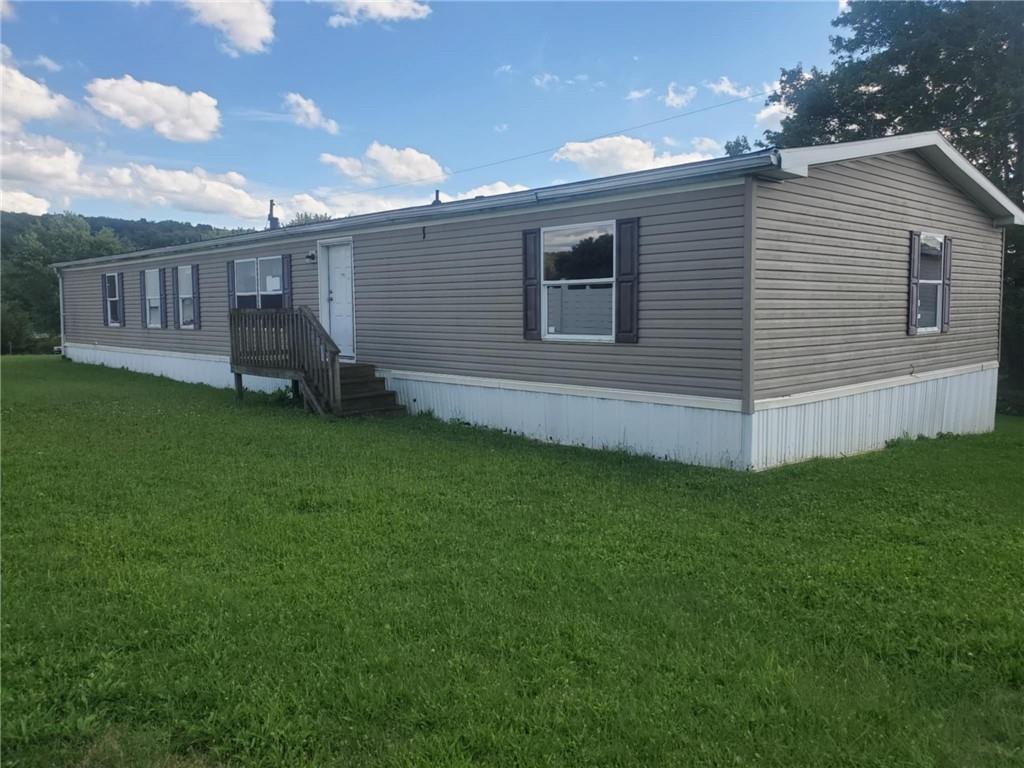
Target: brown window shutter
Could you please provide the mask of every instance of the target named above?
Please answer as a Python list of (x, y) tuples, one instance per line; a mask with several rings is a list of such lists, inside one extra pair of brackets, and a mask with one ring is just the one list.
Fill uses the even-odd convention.
[(139, 272), (141, 318), (141, 328), (148, 328), (148, 319), (147, 315), (148, 305), (146, 293), (145, 277), (146, 271), (144, 270)]
[(108, 292), (107, 291), (107, 273), (100, 274), (101, 282), (101, 291), (102, 311), (103, 325), (108, 327), (109, 323)]
[(176, 266), (171, 268), (172, 282), (172, 294), (173, 324), (175, 329), (181, 329), (180, 306), (180, 293), (178, 267)]
[(630, 218), (616, 221), (616, 266), (615, 299), (616, 303), (615, 318), (615, 343), (638, 343), (639, 225), (639, 218)]
[(126, 306), (124, 283), (124, 272), (118, 272), (117, 275), (118, 297), (117, 301), (119, 310), (119, 325), (122, 327), (127, 327)]
[(160, 327), (166, 329), (168, 326), (168, 319), (166, 309), (167, 300), (166, 293), (166, 268), (160, 268), (158, 272), (159, 288), (158, 294), (160, 305)]
[(201, 330), (200, 299), (199, 264), (193, 264), (192, 267), (193, 306), (194, 330)]
[(237, 299), (235, 291), (235, 266), (234, 261), (227, 261), (227, 275), (228, 297), (229, 309), (237, 309)]
[(285, 254), (281, 256), (282, 262), (282, 279), (281, 283), (282, 293), (282, 306), (287, 309), (292, 307), (292, 254)]
[(907, 335), (917, 335), (918, 329), (919, 276), (920, 266), (920, 254), (921, 232), (910, 232), (909, 272), (908, 308), (907, 323)]
[(525, 230), (522, 237), (523, 247), (523, 338), (529, 340), (541, 340), (540, 312), (540, 229)]
[(944, 238), (943, 251), (943, 280), (941, 316), (941, 332), (944, 333), (948, 332), (950, 327), (950, 306), (951, 284), (952, 242), (952, 238), (948, 236)]

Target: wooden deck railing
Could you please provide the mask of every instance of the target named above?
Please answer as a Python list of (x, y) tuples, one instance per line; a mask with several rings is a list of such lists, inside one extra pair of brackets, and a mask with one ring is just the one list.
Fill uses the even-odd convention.
[(306, 306), (297, 308), (264, 310), (254, 309), (231, 309), (229, 316), (231, 351), (230, 362), (239, 388), (241, 374), (290, 379), (307, 388), (325, 410), (333, 410), (340, 402), (340, 375), (338, 363), (340, 350), (314, 314)]

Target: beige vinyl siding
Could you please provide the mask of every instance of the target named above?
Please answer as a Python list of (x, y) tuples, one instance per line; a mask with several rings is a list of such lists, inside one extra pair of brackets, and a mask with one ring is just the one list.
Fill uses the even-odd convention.
[[(360, 235), (354, 237), (356, 346), (358, 360), (392, 369), (724, 397), (739, 397), (741, 384), (743, 241), (744, 200), (742, 184), (576, 207)], [(523, 340), (522, 232), (529, 228), (640, 217), (639, 344)]]
[[(358, 360), (394, 369), (722, 397), (739, 397), (741, 385), (744, 196), (742, 183), (723, 186), (520, 214), (472, 218), (458, 222), (354, 234), (356, 350)], [(303, 257), (316, 246), (316, 238), (306, 238), (114, 265), (64, 269), (65, 329), (67, 342), (220, 355), (228, 355), (226, 261), (292, 252), (294, 304), (318, 309), (317, 266)], [(526, 228), (640, 217), (639, 344), (525, 341), (522, 337), (522, 233)], [(138, 270), (199, 263), (202, 328), (198, 331), (142, 328)], [(103, 327), (99, 275), (116, 269), (125, 272), (126, 327)], [(172, 318), (170, 276), (167, 272), (168, 318)], [(322, 232), (322, 240), (346, 233)]]
[[(813, 167), (808, 178), (782, 182), (758, 181), (756, 219), (754, 376), (756, 397), (773, 397), (997, 359), (1000, 300), (1001, 234), (989, 216), (912, 151)], [(953, 237), (950, 332), (907, 336), (908, 268), (909, 231), (929, 230)]]
[[(316, 312), (318, 308), (317, 264), (305, 260), (305, 254), (315, 246), (315, 240), (307, 238), (225, 251), (196, 252), (163, 258), (83, 267), (66, 267), (63, 272), (64, 298), (64, 330), (67, 343), (93, 344), (130, 348), (219, 355), (229, 355), (227, 276), (227, 261), (237, 259), (292, 254), (292, 288), (294, 305), (308, 305)], [(199, 264), (201, 329), (175, 329), (171, 268), (183, 264)], [(167, 328), (144, 328), (142, 324), (139, 271), (165, 267)], [(124, 272), (125, 302), (125, 323), (120, 327), (104, 327), (100, 277), (104, 272)]]

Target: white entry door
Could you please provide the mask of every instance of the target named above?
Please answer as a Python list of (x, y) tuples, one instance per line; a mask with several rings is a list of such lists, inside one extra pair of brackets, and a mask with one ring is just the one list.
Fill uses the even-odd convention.
[(330, 335), (340, 349), (343, 357), (354, 358), (353, 267), (352, 244), (330, 245), (327, 254), (328, 259), (327, 270), (328, 287), (327, 294)]

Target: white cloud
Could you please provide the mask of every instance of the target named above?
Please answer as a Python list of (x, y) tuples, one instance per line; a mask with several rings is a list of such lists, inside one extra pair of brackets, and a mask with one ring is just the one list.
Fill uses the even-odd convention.
[(668, 86), (666, 94), (663, 98), (665, 105), (671, 108), (678, 109), (687, 105), (694, 99), (697, 94), (697, 88), (694, 86), (688, 86), (678, 91), (676, 82), (671, 82)]
[(48, 212), (50, 208), (50, 201), (28, 193), (16, 190), (0, 190), (0, 209), (10, 212), (19, 212), (40, 215)]
[(494, 71), (495, 74), (506, 74), (511, 73), (513, 68), (511, 64), (504, 64), (497, 67)]
[(753, 93), (753, 88), (749, 86), (741, 86), (733, 82), (727, 76), (723, 75), (715, 82), (704, 82), (706, 88), (719, 95), (725, 95), (740, 98), (745, 98), (750, 97)]
[(216, 181), (239, 187), (244, 187), (247, 183), (247, 179), (241, 173), (230, 171), (221, 174), (209, 172), (202, 168), (196, 167), (192, 172), (202, 179)]
[(319, 156), (320, 162), (332, 166), (340, 173), (359, 182), (368, 184), (374, 182), (376, 178), (371, 167), (361, 159), (353, 157), (343, 157), (324, 152)]
[(841, 14), (845, 13), (850, 7), (850, 0), (838, 0), (838, 13)]
[[(22, 123), (33, 120), (55, 118), (70, 111), (73, 107), (72, 102), (62, 95), (54, 93), (46, 85), (27, 76), (10, 64), (0, 64), (0, 83), (3, 93), (3, 105), (2, 123), (4, 131), (11, 132), (20, 130)], [(4, 58), (10, 60), (9, 48), (4, 53)]]
[(501, 123), (493, 126), (494, 132), (499, 133), (503, 133), (507, 131), (509, 127), (507, 123)]
[(431, 156), (411, 147), (396, 148), (374, 141), (367, 149), (362, 158), (334, 156), (328, 153), (321, 154), (320, 158), (321, 162), (331, 165), (344, 175), (364, 183), (369, 183), (381, 178), (394, 183), (423, 183), (444, 180), (447, 176), (442, 166)]
[(766, 106), (755, 114), (755, 125), (763, 130), (776, 131), (780, 130), (782, 120), (792, 114), (792, 110), (784, 104), (776, 103)]
[(5, 182), (13, 180), (45, 186), (52, 185), (57, 188), (63, 185), (70, 188), (77, 184), (81, 177), (82, 155), (57, 139), (29, 134), (5, 136), (2, 143), (3, 150), (0, 154), (1, 174)]
[(545, 89), (558, 85), (560, 82), (560, 78), (554, 74), (545, 72), (533, 76), (533, 83), (538, 87)]
[(82, 154), (58, 139), (29, 134), (5, 136), (0, 154), (0, 172), (6, 185), (15, 181), (17, 188), (35, 196), (49, 199), (66, 197), (111, 199), (146, 205), (170, 206), (185, 211), (225, 215), (246, 220), (260, 220), (265, 214), (265, 203), (248, 192), (244, 176), (235, 172), (215, 173), (199, 167), (188, 170), (159, 168), (152, 164), (130, 163), (120, 166), (90, 166), (85, 163)]
[(710, 159), (712, 155), (701, 151), (678, 154), (664, 153), (658, 154), (653, 143), (628, 136), (619, 135), (586, 142), (567, 142), (553, 156), (553, 160), (572, 162), (585, 171), (599, 175), (605, 175), (642, 170)]
[(50, 72), (55, 73), (62, 70), (62, 66), (47, 56), (40, 54), (30, 63), (35, 66), (43, 68)]
[(281, 212), (279, 217), (287, 220), (300, 213), (322, 216), (323, 215), (332, 215), (332, 210), (322, 201), (307, 193), (299, 193), (291, 196), (284, 201), (278, 201)]
[(652, 88), (646, 88), (644, 89), (638, 89), (630, 90), (625, 97), (626, 100), (638, 100), (648, 97), (652, 92)]
[(139, 81), (128, 75), (118, 79), (95, 79), (88, 83), (86, 101), (100, 113), (136, 130), (150, 125), (158, 134), (175, 141), (207, 141), (215, 136), (220, 125), (220, 116), (216, 99), (201, 91), (188, 93), (176, 87), (149, 81)]
[[(287, 199), (281, 203), (282, 218), (289, 218), (299, 212), (329, 215), (336, 218), (388, 210), (428, 205), (434, 200), (431, 192), (424, 192), (406, 195), (387, 195), (328, 189), (318, 189), (313, 194), (301, 193)], [(526, 186), (519, 184), (510, 184), (504, 181), (491, 182), (454, 195), (441, 192), (440, 199), (444, 202), (472, 199), (481, 196), (488, 196), (526, 190)]]
[[(433, 194), (426, 190), (396, 195), (379, 194), (326, 188), (300, 192), (289, 195), (279, 191), (251, 192), (246, 177), (234, 171), (216, 172), (199, 167), (184, 169), (162, 168), (150, 163), (129, 162), (121, 165), (107, 166), (88, 164), (77, 150), (55, 138), (28, 134), (5, 136), (0, 151), (0, 173), (4, 180), (2, 204), (5, 210), (46, 211), (52, 200), (64, 200), (62, 205), (69, 207), (73, 199), (105, 199), (146, 206), (163, 206), (180, 211), (229, 217), (239, 222), (259, 225), (266, 216), (266, 198), (272, 196), (281, 203), (281, 217), (286, 220), (299, 212), (330, 215), (336, 217), (429, 204)], [(444, 202), (525, 190), (523, 185), (498, 181), (452, 195), (442, 194)]]
[(222, 49), (231, 56), (236, 57), (241, 53), (258, 53), (266, 51), (274, 36), (275, 21), (271, 11), (271, 0), (181, 0), (191, 11), (195, 22), (219, 30), (226, 38), (221, 44)]
[(0, 0), (0, 18), (8, 20), (15, 18), (13, 3), (9, 0)]
[(314, 101), (294, 92), (285, 95), (284, 104), (289, 110), (293, 120), (297, 125), (312, 128), (319, 128), (332, 135), (338, 134), (338, 125), (335, 120), (325, 117)]
[(377, 165), (385, 177), (394, 182), (407, 183), (414, 183), (443, 180), (446, 175), (441, 165), (429, 155), (410, 147), (400, 149), (375, 142), (366, 151), (365, 156)]
[(355, 25), (363, 21), (370, 21), (382, 23), (425, 19), (431, 12), (430, 5), (416, 0), (343, 0), (335, 3), (336, 13), (329, 17), (328, 24), (335, 28)]
[(260, 219), (265, 215), (266, 207), (264, 201), (256, 199), (247, 191), (220, 178), (212, 177), (200, 168), (187, 171), (158, 168), (150, 164), (143, 165), (132, 163), (128, 166), (132, 190), (123, 190), (127, 199), (138, 199), (138, 195), (144, 195), (143, 199), (155, 203), (203, 213), (228, 214), (247, 219)]
[(709, 137), (698, 137), (691, 140), (691, 145), (696, 152), (716, 155), (724, 152), (724, 147), (721, 142)]
[(453, 197), (442, 194), (441, 198), (443, 201), (472, 199), (477, 197), (497, 195), (528, 190), (527, 186), (519, 184), (509, 184), (503, 180), (491, 183), (482, 185), (458, 194)]
[[(590, 81), (590, 76), (584, 73), (575, 75), (570, 77), (562, 77), (556, 74), (548, 72), (536, 74), (532, 78), (534, 85), (543, 89), (548, 89), (560, 86), (586, 86)], [(592, 90), (606, 87), (606, 82), (598, 80), (592, 84), (591, 89)]]

